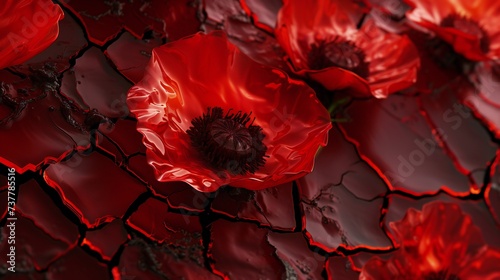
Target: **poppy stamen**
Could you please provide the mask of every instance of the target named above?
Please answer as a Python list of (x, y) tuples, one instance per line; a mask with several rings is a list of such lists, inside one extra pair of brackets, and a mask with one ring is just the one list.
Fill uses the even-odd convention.
[(309, 54), (309, 67), (313, 70), (319, 70), (331, 67), (339, 67), (355, 73), (362, 78), (367, 78), (369, 74), (369, 64), (366, 60), (366, 56), (363, 50), (356, 46), (353, 42), (338, 37), (332, 41), (322, 41), (312, 45)]
[(265, 164), (265, 160), (267, 148), (262, 141), (265, 136), (261, 127), (253, 124), (256, 118), (251, 118), (251, 113), (244, 113), (241, 111), (232, 114), (230, 108), (224, 116), (223, 109), (219, 107), (213, 108), (208, 108), (206, 113), (192, 120), (192, 126), (186, 131), (190, 138), (192, 146), (200, 152), (203, 156), (214, 168), (226, 170), (235, 175), (243, 175), (247, 173), (254, 173)]

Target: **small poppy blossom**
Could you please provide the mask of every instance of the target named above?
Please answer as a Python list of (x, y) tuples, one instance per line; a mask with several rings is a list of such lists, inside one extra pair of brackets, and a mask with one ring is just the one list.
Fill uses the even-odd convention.
[(401, 246), (388, 261), (375, 257), (368, 261), (363, 267), (360, 278), (364, 280), (373, 279), (441, 279), (455, 280), (462, 279), (498, 279), (500, 275), (498, 268), (500, 261), (500, 251), (489, 247), (483, 240), (480, 229), (473, 224), (470, 217), (462, 212), (458, 205), (450, 203), (435, 202), (424, 205), (422, 212), (411, 208), (402, 220), (391, 225)]
[(361, 96), (374, 96), (380, 98), (386, 97), (390, 94), (412, 85), (415, 81), (420, 62), (416, 48), (407, 37), (386, 32), (379, 28), (372, 19), (368, 18), (358, 30), (357, 26), (365, 11), (352, 1), (340, 0), (321, 0), (310, 2), (298, 0), (287, 0), (279, 13), (275, 33), (278, 40), (288, 56), (295, 72), (300, 75), (308, 77), (320, 83), (329, 90), (352, 88)]
[(438, 37), (453, 46), (455, 52), (472, 61), (483, 61), (500, 57), (500, 28), (498, 27), (497, 20), (500, 15), (500, 2), (493, 0), (478, 1), (460, 0), (444, 0), (440, 1), (424, 0), (405, 0), (413, 7), (407, 14), (408, 19), (431, 31)]
[(148, 163), (153, 166), (158, 181), (184, 181), (200, 191), (214, 191), (224, 184), (256, 190), (278, 185), (305, 175), (312, 170), (314, 157), (319, 147), (326, 145), (328, 131), (331, 127), (329, 114), (316, 98), (314, 91), (302, 82), (290, 79), (284, 72), (257, 63), (229, 43), (224, 33), (218, 31), (205, 35), (201, 33), (154, 49), (143, 80), (130, 90), (128, 96), (128, 105), (138, 120), (137, 130), (144, 135), (143, 141), (147, 149)]
[(50, 0), (4, 0), (0, 8), (0, 69), (25, 62), (45, 49), (56, 40), (59, 33), (59, 28), (58, 23), (64, 16), (62, 9)]

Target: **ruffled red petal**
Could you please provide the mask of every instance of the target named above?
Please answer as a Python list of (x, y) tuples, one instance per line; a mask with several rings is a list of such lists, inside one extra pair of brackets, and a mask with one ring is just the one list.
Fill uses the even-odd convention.
[[(441, 1), (423, 0), (406, 0), (414, 8), (406, 14), (409, 19), (423, 26), (454, 47), (455, 51), (461, 54), (468, 59), (475, 61), (481, 61), (500, 57), (500, 30), (498, 27), (497, 20), (500, 15), (500, 2), (493, 0), (476, 1), (460, 0), (445, 0)], [(481, 47), (481, 40), (477, 36), (473, 36), (455, 28), (445, 27), (440, 26), (442, 20), (446, 17), (455, 14), (473, 20), (487, 33), (489, 44), (489, 52), (485, 54)]]
[(469, 265), (460, 273), (462, 279), (487, 280), (491, 280), (500, 279), (500, 271), (499, 267), (500, 261), (500, 252), (493, 250), (487, 250), (479, 257), (471, 261)]
[(288, 55), (293, 65), (297, 69), (308, 69), (308, 55), (313, 44), (318, 41), (331, 40), (335, 38), (340, 34), (347, 36), (357, 31), (356, 26), (363, 14), (363, 8), (348, 0), (333, 1), (331, 0), (305, 1), (299, 0), (286, 0), (282, 8), (279, 12), (276, 27), (275, 34), (282, 47)]
[[(395, 253), (391, 259), (384, 261), (376, 257), (367, 262), (362, 271), (360, 279), (423, 279), (432, 275), (444, 275), (457, 277), (461, 279), (494, 279), (496, 273), (491, 264), (497, 263), (500, 252), (487, 247), (482, 237), (480, 229), (473, 224), (470, 216), (464, 214), (456, 204), (439, 202), (434, 202), (425, 205), (421, 211), (410, 209), (402, 221), (395, 223), (390, 223), (400, 244), (400, 248)], [(486, 271), (479, 271), (480, 267), (484, 267)], [(477, 278), (481, 276), (485, 278)]]
[[(138, 131), (144, 135), (144, 143), (147, 148), (148, 162), (154, 167), (158, 181), (184, 181), (200, 191), (213, 191), (223, 185), (229, 185), (256, 190), (278, 185), (300, 177), (312, 170), (314, 157), (318, 148), (325, 145), (327, 141), (327, 133), (331, 126), (329, 114), (321, 105), (315, 96), (314, 91), (301, 82), (290, 79), (284, 72), (256, 63), (230, 43), (222, 32), (215, 32), (208, 35), (199, 34), (155, 49), (143, 80), (129, 91), (128, 100), (129, 108), (138, 118)], [(210, 167), (191, 146), (186, 130), (191, 126), (191, 120), (202, 115), (208, 107), (217, 107), (229, 110), (251, 112), (256, 118), (254, 124), (262, 127), (265, 135), (264, 142), (268, 149), (266, 153), (268, 157), (265, 165), (254, 174), (232, 176), (226, 171), (216, 170)]]
[[(302, 1), (293, 0), (287, 2), (279, 13), (276, 36), (283, 48), (290, 58), (295, 73), (309, 78), (321, 84), (328, 90), (336, 90), (349, 88), (355, 96), (360, 97), (374, 96), (378, 98), (385, 98), (390, 94), (406, 88), (415, 82), (420, 62), (417, 49), (407, 37), (385, 32), (378, 27), (372, 19), (365, 22), (359, 31), (356, 26), (363, 11), (362, 7), (354, 5), (352, 2), (324, 0), (315, 2), (316, 5)], [(312, 46), (320, 42), (333, 41), (339, 37), (352, 42), (363, 51), (369, 64), (369, 75), (366, 80), (353, 72), (336, 67), (330, 67), (319, 70), (310, 69), (310, 54)]]
[(455, 28), (447, 27), (443, 27), (427, 21), (419, 22), (424, 27), (430, 30), (436, 34), (440, 38), (451, 45), (452, 45), (455, 51), (456, 52), (462, 55), (466, 58), (475, 61), (482, 61), (488, 59), (487, 55), (483, 52), (481, 45), (481, 41), (479, 37), (468, 34)]
[[(426, 21), (431, 22), (435, 24), (439, 24), (443, 18), (453, 13), (465, 16), (481, 23), (485, 21), (485, 20), (490, 21), (494, 19), (500, 14), (500, 3), (496, 0), (483, 0), (479, 1), (461, 0), (442, 0), (438, 1), (428, 0), (403, 0), (413, 8), (407, 15), (408, 18), (417, 22)], [(488, 26), (484, 25), (482, 26), (486, 28)], [(497, 26), (496, 24), (490, 27)]]
[(0, 69), (6, 67), (23, 63), (42, 51), (55, 41), (59, 33), (59, 28), (58, 23), (64, 16), (60, 7), (49, 0), (4, 0), (0, 8), (0, 50)]
[(369, 72), (368, 81), (372, 94), (378, 98), (384, 98), (391, 94), (404, 89), (415, 83), (417, 78), (417, 72), (420, 66), (420, 61), (417, 48), (415, 46), (407, 36), (402, 36), (384, 31), (377, 26), (373, 20), (368, 20), (356, 34), (353, 40), (359, 48), (363, 49), (368, 63), (369, 61)]
[(391, 94), (404, 89), (410, 86), (416, 82), (417, 74), (420, 65), (420, 61), (417, 49), (408, 37), (385, 32), (376, 26), (374, 21), (370, 20), (363, 25), (360, 31), (355, 33), (350, 36), (352, 40), (357, 46), (363, 50), (366, 56), (366, 61), (369, 62), (369, 75), (367, 80), (350, 71), (335, 67), (331, 67), (321, 70), (304, 70), (296, 71), (297, 74), (308, 77), (321, 84), (328, 90), (336, 90), (349, 88), (351, 93), (357, 97), (368, 97), (373, 95), (378, 98), (385, 98)]
[(294, 71), (294, 73), (308, 78), (321, 84), (325, 88), (330, 91), (348, 89), (351, 95), (355, 97), (371, 97), (370, 87), (367, 81), (354, 73), (344, 69), (336, 67), (331, 67), (320, 70), (314, 70), (302, 69), (298, 71)]

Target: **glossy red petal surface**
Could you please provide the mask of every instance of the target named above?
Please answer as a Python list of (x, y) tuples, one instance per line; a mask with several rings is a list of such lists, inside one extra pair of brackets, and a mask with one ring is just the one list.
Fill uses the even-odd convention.
[(382, 229), (379, 222), (382, 211), (383, 198), (379, 198), (370, 201), (366, 201), (358, 198), (348, 191), (344, 185), (341, 184), (337, 186), (330, 186), (322, 190), (314, 200), (310, 202), (302, 202), (302, 206), (304, 214), (303, 221), (303, 225), (307, 235), (311, 243), (331, 253), (339, 247), (350, 250), (359, 248), (382, 249), (388, 249), (393, 245)]
[[(329, 90), (336, 90), (350, 88), (356, 96), (368, 96), (372, 95), (378, 98), (384, 98), (415, 83), (418, 69), (420, 64), (416, 48), (407, 37), (386, 32), (379, 28), (372, 19), (366, 20), (358, 31), (356, 27), (364, 11), (362, 7), (347, 1), (335, 1), (321, 0), (314, 5), (302, 3), (298, 1), (289, 1), (280, 11), (276, 34), (278, 40), (290, 58), (294, 67), (298, 74), (304, 75), (320, 83)], [(311, 70), (309, 66), (311, 49), (313, 45), (323, 41), (333, 41), (339, 37), (352, 42), (363, 51), (369, 64), (369, 73), (368, 81), (352, 72), (335, 67), (331, 67), (320, 70)]]
[(471, 262), (460, 274), (464, 279), (489, 279), (493, 280), (500, 277), (500, 271), (498, 268), (498, 264), (500, 261), (500, 251), (488, 250), (483, 254), (479, 257)]
[[(347, 114), (351, 117), (352, 122), (341, 124), (342, 129), (350, 141), (355, 143), (363, 159), (372, 163), (378, 168), (380, 175), (386, 177), (394, 189), (398, 189), (417, 194), (434, 193), (440, 190), (444, 190), (464, 195), (476, 189), (474, 185), (470, 185), (467, 177), (463, 175), (455, 168), (454, 163), (436, 143), (434, 132), (419, 111), (417, 98), (392, 95), (389, 99), (381, 100), (355, 101), (347, 110)], [(425, 174), (433, 174), (439, 172), (439, 176), (429, 176)], [(367, 133), (371, 137), (366, 137)]]
[[(497, 58), (500, 53), (499, 29), (492, 26), (496, 19), (500, 13), (500, 6), (498, 2), (490, 0), (485, 1), (475, 2), (461, 0), (455, 1), (449, 0), (441, 1), (438, 3), (427, 0), (407, 0), (414, 8), (407, 15), (410, 20), (415, 21), (433, 32), (442, 39), (451, 44), (457, 52), (472, 60), (485, 60), (489, 58)], [(488, 54), (483, 52), (480, 45), (480, 39), (476, 36), (472, 36), (458, 29), (440, 26), (441, 20), (447, 16), (457, 14), (473, 20), (486, 30), (490, 42), (490, 46)]]
[(128, 241), (129, 237), (127, 232), (122, 221), (117, 219), (105, 225), (101, 228), (94, 230), (90, 230), (86, 232), (85, 237), (82, 242), (82, 244), (87, 246), (91, 249), (97, 252), (101, 255), (104, 260), (111, 260), (117, 252), (121, 245)]
[(337, 67), (330, 67), (320, 70), (313, 70), (303, 69), (293, 72), (296, 74), (310, 79), (320, 84), (329, 91), (336, 91), (345, 90), (355, 97), (362, 98), (371, 97), (372, 95), (368, 81), (350, 71)]
[[(83, 48), (87, 46), (87, 42), (82, 31), (76, 21), (71, 16), (67, 16), (59, 22), (60, 32), (55, 41), (46, 49), (24, 63), (13, 67), (17, 71), (22, 71), (25, 73), (29, 73), (29, 67), (38, 66), (48, 63), (54, 65), (59, 72), (66, 70), (70, 67), (70, 59), (76, 56)], [(41, 0), (40, 2), (50, 2)]]
[(216, 274), (233, 279), (279, 279), (286, 276), (286, 267), (277, 257), (275, 248), (269, 244), (268, 237), (268, 230), (259, 228), (255, 225), (247, 223), (234, 223), (223, 220), (218, 220), (212, 224), (211, 233), (211, 241), (209, 249), (209, 254), (214, 262), (212, 266)]
[(268, 236), (268, 240), (271, 245), (276, 248), (276, 253), (278, 257), (286, 267), (287, 275), (287, 279), (297, 279), (301, 280), (312, 279), (321, 279), (325, 264), (325, 257), (309, 249), (307, 241), (302, 233), (282, 234), (271, 232)]
[(146, 190), (139, 180), (132, 177), (125, 171), (116, 166), (112, 161), (97, 153), (93, 153), (87, 156), (78, 154), (73, 155), (74, 160), (65, 161), (60, 163), (49, 166), (44, 173), (44, 177), (47, 183), (55, 189), (62, 198), (65, 205), (78, 216), (82, 223), (89, 227), (94, 227), (102, 223), (111, 221), (116, 218), (121, 218), (135, 199)]
[(192, 234), (201, 244), (201, 226), (198, 217), (184, 215), (168, 212), (168, 205), (165, 203), (155, 199), (149, 199), (140, 206), (136, 212), (135, 211), (127, 222), (127, 224), (147, 237), (159, 243), (176, 244), (178, 240), (191, 237)]
[[(210, 35), (198, 35), (163, 46), (154, 50), (152, 59), (144, 79), (130, 90), (128, 98), (129, 106), (138, 119), (138, 129), (145, 137), (144, 141), (147, 148), (148, 162), (155, 168), (158, 181), (184, 181), (201, 191), (212, 191), (225, 184), (252, 189), (260, 189), (281, 184), (301, 176), (311, 171), (314, 155), (318, 147), (326, 144), (326, 133), (331, 127), (328, 114), (316, 98), (314, 92), (303, 83), (289, 79), (283, 72), (257, 64), (230, 44), (222, 33), (214, 33)], [(254, 174), (233, 176), (210, 168), (190, 146), (189, 139), (185, 131), (190, 127), (190, 120), (203, 114), (207, 108), (217, 106), (230, 110), (252, 112), (256, 119), (254, 124), (262, 127), (265, 135), (264, 144), (268, 147), (266, 164)], [(211, 71), (207, 72), (200, 66), (200, 62), (204, 65), (211, 65)], [(191, 78), (196, 76), (196, 83)], [(206, 94), (200, 95), (200, 90)]]
[(27, 0), (23, 1), (9, 0), (4, 1), (0, 10), (0, 17), (2, 20), (0, 27), (0, 49), (2, 49), (0, 57), (0, 69), (25, 62), (45, 49), (57, 38), (59, 32), (58, 21), (64, 17), (61, 7), (48, 0)]
[(340, 35), (345, 38), (351, 38), (356, 32), (356, 25), (361, 18), (363, 13), (363, 8), (350, 1), (335, 1), (323, 0), (312, 3), (308, 3), (296, 0), (291, 0), (286, 2), (279, 12), (275, 32), (276, 37), (282, 47), (290, 59), (294, 69), (299, 75), (305, 76), (321, 84), (329, 90), (336, 90), (350, 88), (356, 95), (363, 96), (370, 96), (370, 90), (367, 84), (366, 80), (351, 72), (336, 67), (332, 67), (320, 70), (309, 70), (309, 54), (313, 44), (322, 41), (330, 41), (336, 38)]
[[(416, 85), (390, 96), (386, 102), (355, 99), (359, 97), (372, 97), (367, 81), (339, 68), (307, 73), (294, 68), (276, 38), (273, 29), (281, 1), (244, 0), (108, 1), (61, 0), (66, 16), (59, 23), (61, 32), (53, 44), (24, 63), (0, 71), (0, 140), (0, 250), (0, 279), (221, 279), (224, 274), (236, 279), (357, 279), (362, 268), (373, 256), (381, 259), (374, 264), (379, 269), (402, 248), (389, 224), (402, 219), (409, 208), (421, 209), (426, 202), (439, 201), (456, 203), (480, 229), (488, 246), (500, 248), (500, 196), (498, 175), (500, 124), (496, 61), (491, 60), (461, 69), (451, 48), (441, 53), (435, 49), (429, 33), (400, 16), (400, 0), (372, 0), (361, 23), (358, 13), (348, 13), (358, 25), (349, 38), (368, 45), (369, 54), (386, 55), (378, 61), (381, 73), (390, 68), (407, 71), (387, 74), (387, 82), (412, 76), (412, 48), (403, 48), (408, 37), (416, 47), (421, 62)], [(215, 192), (200, 192), (186, 183), (177, 181), (159, 182), (149, 164), (135, 117), (128, 114), (124, 97), (129, 87), (142, 79), (154, 47), (194, 33), (201, 23), (204, 33), (221, 28), (227, 35), (228, 40), (253, 60), (267, 66), (251, 67), (240, 64), (240, 82), (246, 75), (245, 85), (260, 83), (267, 87), (262, 103), (272, 102), (271, 111), (279, 103), (271, 97), (279, 91), (280, 78), (298, 87), (305, 87), (302, 83), (289, 79), (283, 72), (309, 83), (325, 106), (339, 102), (341, 106), (332, 113), (338, 123), (328, 133), (328, 146), (315, 150), (314, 170), (294, 183), (290, 182), (260, 190), (250, 190), (238, 187), (224, 187)], [(172, 74), (185, 66), (193, 82), (204, 81), (203, 90), (211, 88), (217, 79), (227, 82), (228, 78), (215, 71), (225, 62), (215, 45), (206, 44), (201, 47), (189, 47), (193, 51), (181, 62), (165, 63)], [(489, 58), (500, 57), (500, 30), (495, 22), (499, 11), (496, 0), (475, 1), (453, 0), (454, 6), (475, 17), (491, 38)], [(8, 273), (6, 259), (6, 202), (10, 196), (7, 182), (8, 167), (16, 167), (16, 235), (16, 273)], [(444, 258), (448, 262), (468, 260), (468, 266), (460, 270), (460, 279), (498, 279), (498, 253), (490, 250), (476, 258)], [(253, 99), (260, 86), (243, 86), (233, 78), (231, 87), (215, 87), (213, 94), (219, 96), (221, 89), (229, 93), (220, 96), (246, 110), (249, 99), (234, 103), (240, 98), (233, 89), (242, 88)], [(271, 130), (297, 117), (288, 105), (268, 124)], [(465, 241), (464, 235), (452, 227), (444, 226), (446, 241)], [(307, 114), (322, 109), (298, 100), (297, 110)], [(315, 82), (315, 78), (334, 90), (340, 84), (350, 90), (329, 92)], [(193, 96), (204, 102), (213, 98), (192, 87)], [(185, 97), (182, 101), (190, 110), (198, 105)], [(373, 27), (373, 21), (383, 29), (408, 36), (397, 36)], [(402, 175), (411, 164), (415, 169), (408, 178)], [(345, 104), (340, 100), (345, 94), (356, 97)], [(426, 157), (421, 165), (419, 156), (414, 150), (420, 150)], [(279, 93), (288, 102), (293, 103), (294, 97)], [(282, 70), (268, 73), (268, 66)], [(187, 48), (173, 50), (184, 55)], [(307, 205), (314, 215), (304, 212)], [(154, 87), (160, 89), (164, 84), (156, 83)], [(430, 5), (441, 7), (443, 1)], [(420, 271), (408, 277), (413, 280)], [(439, 223), (452, 222), (453, 217)]]
[(496, 182), (492, 184), (488, 190), (487, 191), (487, 200), (497, 221), (498, 224), (500, 224), (500, 183), (499, 183), (497, 178), (495, 178)]
[[(0, 74), (4, 83), (5, 93), (9, 95), (18, 103), (12, 106), (4, 101), (0, 102), (0, 111), (4, 112), (0, 126), (0, 149), (1, 153), (0, 160), (5, 165), (16, 168), (17, 172), (22, 173), (28, 170), (37, 170), (41, 164), (58, 161), (66, 156), (74, 149), (87, 148), (90, 144), (89, 134), (76, 128), (67, 121), (61, 111), (64, 106), (60, 99), (52, 92), (43, 92), (27, 78), (23, 79), (1, 70)], [(45, 85), (51, 87), (57, 87), (58, 80), (45, 80)], [(49, 70), (46, 75), (53, 75)], [(16, 149), (22, 149), (22, 153)], [(37, 77), (38, 73), (33, 75)]]
[(296, 0), (287, 0), (279, 12), (275, 31), (277, 39), (290, 58), (293, 64), (296, 69), (308, 69), (308, 54), (312, 44), (320, 40), (326, 40), (335, 38), (340, 34), (347, 37), (356, 32), (356, 25), (361, 18), (363, 13), (363, 8), (350, 1), (341, 0), (339, 1), (323, 0), (315, 1), (313, 3)]
[[(420, 213), (412, 209), (407, 211), (405, 217), (402, 221), (391, 223), (391, 227), (396, 232), (396, 236), (402, 247), (397, 251), (403, 254), (416, 254), (416, 256), (408, 256), (408, 258), (417, 257), (422, 257), (421, 262), (418, 266), (420, 272), (424, 273), (429, 270), (438, 272), (447, 268), (454, 274), (458, 273), (455, 269), (464, 267), (464, 260), (468, 254), (474, 255), (480, 253), (484, 244), (480, 230), (474, 226), (470, 218), (462, 214), (458, 205), (454, 204), (446, 204), (439, 202), (424, 205)], [(410, 251), (415, 246), (415, 252)]]
[(215, 198), (211, 204), (212, 211), (234, 218), (245, 220), (255, 221), (259, 223), (263, 226), (268, 226), (274, 229), (293, 231), (295, 228), (295, 214), (292, 193), (292, 183), (286, 183), (279, 186), (256, 191), (249, 191), (244, 189), (228, 187), (219, 190)]
[(487, 279), (493, 279), (498, 272), (493, 271), (491, 266), (500, 255), (500, 251), (487, 247), (482, 239), (480, 229), (474, 225), (471, 218), (460, 211), (460, 207), (456, 204), (439, 202), (424, 205), (422, 211), (411, 209), (406, 213), (404, 219), (391, 225), (401, 246), (388, 261), (382, 261), (377, 257), (370, 261), (364, 266), (360, 279), (393, 279), (397, 276), (401, 279), (408, 279), (416, 276), (421, 277), (428, 277), (432, 274), (443, 273), (461, 278), (471, 265), (477, 270), (477, 266), (485, 266), (486, 270), (475, 276), (469, 270), (467, 279), (475, 279), (481, 275), (493, 277)]
[(155, 36), (151, 39), (139, 40), (129, 33), (127, 31), (121, 35), (119, 39), (112, 43), (107, 49), (105, 53), (111, 60), (117, 68), (117, 70), (134, 83), (139, 82), (142, 78), (146, 67), (151, 55), (153, 48), (160, 46), (162, 42), (161, 38), (157, 37), (158, 34), (154, 33)]
[(46, 274), (48, 279), (55, 280), (64, 280), (68, 279), (83, 280), (93, 279), (94, 280), (104, 280), (111, 279), (108, 272), (107, 268), (104, 264), (100, 263), (83, 250), (77, 247), (73, 249), (53, 264), (51, 265)]
[(398, 195), (389, 195), (389, 205), (384, 220), (384, 222), (389, 230), (390, 235), (394, 234), (389, 225), (391, 222), (395, 222), (402, 219), (408, 209), (413, 208), (419, 210), (427, 203), (435, 201), (440, 201), (453, 203), (459, 205), (461, 210), (472, 218), (474, 225), (480, 228), (484, 239), (487, 244), (494, 247), (500, 248), (500, 237), (498, 233), (499, 228), (488, 209), (484, 201), (471, 201), (463, 200), (449, 196), (445, 194), (441, 194), (433, 197), (414, 199)]
[(65, 1), (63, 4), (73, 12), (83, 23), (91, 41), (96, 44), (103, 45), (118, 35), (122, 28), (130, 32), (137, 38), (142, 38), (146, 31), (151, 30), (165, 34), (172, 40), (175, 40), (194, 33), (198, 31), (199, 23), (196, 13), (197, 11), (197, 1), (176, 0), (174, 1), (150, 1), (146, 2), (118, 0), (119, 1), (99, 1), (95, 2), (81, 1)]
[(100, 113), (110, 117), (124, 117), (128, 115), (128, 109), (126, 105), (126, 94), (131, 85), (127, 80), (122, 77), (110, 66), (102, 52), (98, 49), (93, 47), (85, 52), (82, 56), (77, 59), (74, 68), (75, 80), (76, 84), (74, 86), (84, 102), (92, 109), (97, 109)]
[(446, 27), (442, 27), (433, 23), (429, 22), (422, 22), (421, 25), (426, 28), (430, 30), (437, 36), (441, 39), (453, 46), (454, 50), (458, 53), (464, 56), (464, 57), (473, 61), (482, 61), (488, 59), (487, 54), (485, 54), (481, 46), (481, 39), (476, 36), (472, 36), (458, 29), (454, 28)]
[(420, 60), (416, 46), (412, 42), (407, 36), (386, 32), (378, 27), (373, 20), (368, 19), (364, 23), (360, 30), (354, 36), (353, 40), (359, 48), (363, 49), (366, 56), (366, 60), (369, 64), (369, 72), (368, 81), (372, 94), (378, 98), (385, 98), (389, 95), (407, 88), (415, 83), (417, 78), (417, 72), (420, 67)]

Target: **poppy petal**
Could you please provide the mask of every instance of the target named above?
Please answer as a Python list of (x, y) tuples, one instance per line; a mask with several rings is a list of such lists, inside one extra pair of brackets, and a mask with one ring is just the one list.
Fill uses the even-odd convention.
[(2, 68), (23, 63), (42, 51), (55, 41), (59, 33), (59, 28), (58, 23), (63, 17), (63, 13), (60, 7), (49, 0), (24, 0), (20, 1), (16, 0), (5, 0), (0, 8), (0, 48), (2, 51), (0, 54), (0, 68)]
[[(320, 146), (326, 145), (328, 131), (331, 127), (329, 114), (318, 101), (313, 90), (301, 82), (290, 79), (284, 72), (258, 64), (229, 43), (223, 32), (215, 32), (208, 35), (199, 34), (155, 49), (143, 80), (129, 91), (128, 103), (131, 110), (138, 118), (138, 131), (143, 134), (149, 163), (155, 168), (158, 181), (184, 181), (201, 191), (214, 191), (220, 186), (229, 184), (250, 189), (261, 189), (278, 185), (300, 177), (312, 170), (315, 153)], [(255, 117), (254, 125), (262, 127), (265, 137), (263, 141), (267, 148), (268, 157), (265, 165), (254, 174), (242, 175), (230, 175), (227, 171), (213, 169), (191, 145), (189, 137), (186, 132), (190, 127), (192, 120), (206, 112), (207, 107), (220, 107), (226, 110), (249, 112)]]

